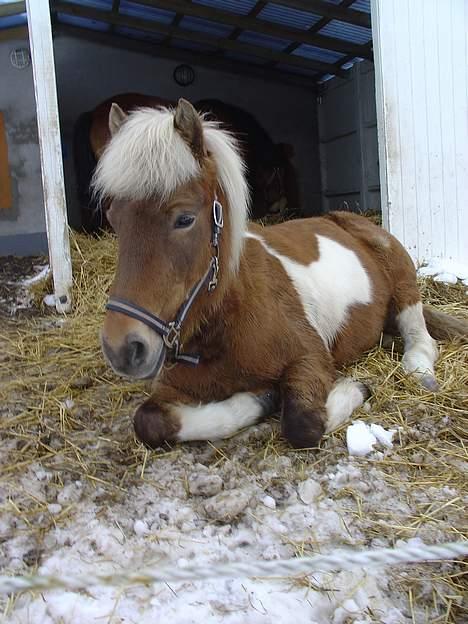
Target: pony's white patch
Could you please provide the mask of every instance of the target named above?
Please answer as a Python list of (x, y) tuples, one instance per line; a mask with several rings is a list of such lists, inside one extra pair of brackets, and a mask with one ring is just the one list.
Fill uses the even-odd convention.
[[(131, 113), (126, 121), (110, 141), (99, 160), (93, 179), (94, 192), (98, 198), (107, 197), (130, 201), (144, 200), (154, 197), (164, 201), (182, 185), (202, 174), (200, 166), (188, 146), (174, 127), (174, 109), (158, 108), (141, 108)], [(248, 217), (249, 193), (244, 173), (245, 166), (240, 156), (237, 141), (231, 134), (221, 129), (217, 123), (201, 119), (205, 145), (216, 165), (219, 184), (227, 200), (231, 234), (231, 268), (237, 269), (243, 245), (243, 235)]]
[(434, 372), (434, 364), (438, 356), (437, 344), (428, 333), (423, 313), (423, 308), (421, 302), (409, 306), (398, 314), (397, 319), (398, 328), (404, 340), (404, 354), (402, 360), (402, 365), (407, 372), (413, 374), (422, 379), (425, 377), (433, 378)]
[(319, 259), (307, 265), (301, 264), (276, 251), (259, 236), (248, 231), (244, 236), (260, 241), (267, 252), (279, 260), (293, 283), (303, 306), (306, 317), (328, 347), (332, 345), (336, 336), (346, 321), (349, 308), (357, 304), (369, 304), (372, 299), (372, 289), (370, 280), (356, 253), (331, 239), (320, 235), (316, 235), (319, 249)]
[(214, 402), (199, 406), (175, 405), (172, 409), (179, 419), (181, 427), (177, 437), (181, 441), (220, 439), (231, 436), (242, 428), (256, 423), (263, 414), (263, 408), (261, 402), (251, 393), (237, 393), (228, 399), (220, 402)]
[(363, 393), (363, 387), (360, 383), (348, 378), (343, 378), (336, 382), (327, 399), (326, 406), (327, 417), (326, 428), (326, 432), (330, 433), (349, 420), (354, 411), (364, 403), (365, 397)]

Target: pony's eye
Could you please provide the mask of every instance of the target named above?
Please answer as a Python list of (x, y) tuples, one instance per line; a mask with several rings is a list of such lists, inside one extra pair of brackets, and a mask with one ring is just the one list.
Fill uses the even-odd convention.
[(174, 227), (177, 229), (186, 228), (190, 226), (194, 223), (195, 219), (195, 216), (190, 214), (182, 214), (177, 217)]

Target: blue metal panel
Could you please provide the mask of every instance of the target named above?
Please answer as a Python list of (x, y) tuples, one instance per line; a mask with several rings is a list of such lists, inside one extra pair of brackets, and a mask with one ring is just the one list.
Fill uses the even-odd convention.
[(27, 23), (27, 17), (26, 13), (22, 13), (16, 15), (4, 17), (0, 18), (0, 30), (21, 26), (26, 25)]
[(370, 0), (356, 0), (351, 6), (352, 9), (357, 10), (363, 11), (369, 13), (371, 12), (370, 4)]
[(94, 8), (102, 10), (112, 10), (112, 0), (81, 0), (73, 2), (70, 0), (64, 0), (64, 3), (73, 4), (79, 4), (86, 7)]
[(279, 5), (272, 3), (268, 3), (258, 15), (257, 17), (261, 19), (283, 25), (305, 30), (309, 28), (319, 21), (322, 17), (311, 13)]
[(241, 42), (257, 45), (263, 47), (274, 50), (280, 51), (287, 47), (291, 42), (286, 40), (268, 36), (260, 33), (249, 31), (243, 31), (240, 35), (237, 40)]
[(78, 17), (61, 13), (57, 13), (58, 20), (62, 23), (67, 24), (96, 31), (106, 32), (109, 31), (109, 24), (102, 22), (85, 18)]
[(318, 32), (321, 34), (341, 39), (353, 43), (360, 44), (364, 44), (368, 42), (372, 39), (372, 31), (365, 27), (342, 22), (337, 20), (333, 20)]
[(319, 61), (327, 63), (335, 63), (345, 56), (344, 54), (337, 52), (321, 48), (307, 44), (303, 44), (293, 51), (292, 54)]
[(124, 27), (115, 27), (114, 30), (115, 34), (143, 41), (157, 42), (161, 41), (167, 36), (159, 33), (152, 33), (146, 32), (136, 29)]
[(200, 4), (221, 10), (227, 11), (243, 15), (247, 15), (255, 6), (257, 0), (193, 0), (193, 4)]
[(141, 5), (134, 4), (133, 2), (129, 2), (125, 0), (122, 0), (120, 4), (120, 8), (119, 10), (120, 14), (159, 22), (165, 24), (171, 24), (176, 14), (175, 12)]
[(181, 21), (179, 25), (181, 28), (201, 33), (205, 33), (217, 37), (227, 37), (233, 30), (232, 26), (196, 17), (185, 16)]

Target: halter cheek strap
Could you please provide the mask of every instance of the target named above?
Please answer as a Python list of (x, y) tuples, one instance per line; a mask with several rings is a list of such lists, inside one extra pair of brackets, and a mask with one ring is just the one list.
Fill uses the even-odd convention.
[(197, 366), (200, 360), (199, 355), (180, 353), (180, 336), (182, 324), (199, 293), (205, 288), (210, 292), (214, 291), (218, 283), (219, 267), (219, 239), (224, 225), (223, 218), (223, 207), (216, 197), (213, 202), (212, 219), (212, 231), (211, 244), (214, 249), (214, 254), (211, 259), (208, 269), (202, 278), (196, 283), (179, 309), (174, 320), (169, 322), (164, 321), (144, 308), (130, 301), (116, 297), (111, 297), (106, 305), (106, 309), (126, 315), (145, 324), (162, 337), (164, 344), (155, 372), (157, 375), (164, 362), (167, 349), (174, 360)]

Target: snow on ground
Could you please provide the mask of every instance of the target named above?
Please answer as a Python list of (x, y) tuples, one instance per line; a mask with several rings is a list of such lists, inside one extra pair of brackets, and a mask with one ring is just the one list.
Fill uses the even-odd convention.
[[(186, 445), (173, 452), (156, 454), (151, 461), (129, 468), (133, 476), (124, 489), (81, 479), (61, 468), (64, 460), (59, 451), (54, 460), (56, 471), (37, 462), (30, 465), (19, 478), (1, 485), (2, 505), (0, 567), (9, 574), (22, 574), (36, 561), (39, 573), (56, 575), (75, 574), (108, 574), (122, 569), (131, 570), (169, 561), (175, 564), (282, 559), (313, 552), (325, 552), (344, 545), (367, 548), (393, 545), (384, 524), (380, 536), (379, 521), (365, 517), (368, 509), (390, 518), (412, 514), (405, 485), (390, 486), (378, 464), (390, 450), (373, 452), (370, 462), (348, 456), (338, 441), (331, 441), (326, 452), (307, 454), (268, 452), (273, 423), (263, 423), (216, 447), (209, 444)], [(290, 624), (362, 624), (366, 623), (401, 624), (412, 622), (404, 589), (400, 591), (392, 569), (356, 570), (335, 574), (317, 573), (307, 579), (239, 580), (213, 580), (135, 587), (125, 590), (100, 586), (83, 593), (58, 590), (23, 595), (10, 605), (5, 621), (14, 624), (87, 624), (94, 622), (153, 624), (157, 623)], [(445, 491), (422, 489), (417, 494), (418, 504), (453, 498), (454, 493), (448, 486)], [(35, 511), (24, 517), (7, 504), (13, 492), (18, 500), (33, 500)], [(445, 527), (442, 522), (437, 531), (420, 528), (417, 535), (429, 542), (443, 539)], [(334, 447), (341, 459), (326, 462)], [(111, 468), (103, 451), (103, 476)], [(6, 448), (2, 459), (6, 466), (10, 449)], [(425, 622), (422, 613), (416, 612), (416, 622)], [(369, 540), (369, 528), (374, 522), (373, 538)]]
[(428, 262), (426, 266), (421, 267), (418, 271), (418, 275), (422, 277), (433, 277), (434, 281), (449, 284), (456, 284), (459, 279), (461, 280), (464, 285), (468, 285), (468, 265), (448, 259), (434, 258)]

